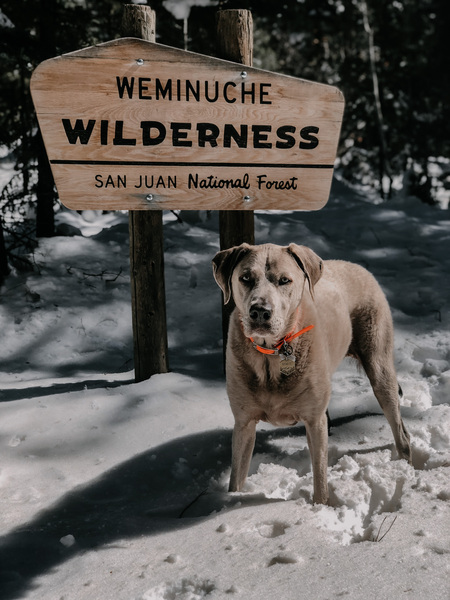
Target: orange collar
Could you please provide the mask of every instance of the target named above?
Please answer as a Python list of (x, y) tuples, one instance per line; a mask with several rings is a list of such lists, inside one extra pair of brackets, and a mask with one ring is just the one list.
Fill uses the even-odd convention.
[(279, 355), (281, 348), (285, 349), (286, 345), (287, 347), (291, 341), (310, 330), (314, 328), (314, 325), (310, 325), (297, 332), (296, 333), (292, 332), (274, 344), (272, 348), (266, 348), (257, 344), (256, 343), (253, 338), (249, 338), (253, 345), (255, 349), (263, 354), (270, 355)]

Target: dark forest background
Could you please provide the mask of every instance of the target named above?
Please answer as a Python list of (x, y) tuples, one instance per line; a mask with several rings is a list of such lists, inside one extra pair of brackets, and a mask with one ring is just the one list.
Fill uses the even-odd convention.
[[(194, 6), (195, 0), (151, 0), (148, 4), (157, 12), (157, 42), (210, 55), (215, 55), (215, 21), (217, 9), (226, 8), (247, 8), (252, 11), (254, 26), (254, 66), (338, 86), (346, 97), (346, 107), (338, 156), (338, 172), (347, 181), (373, 189), (387, 200), (399, 191), (436, 206), (450, 187), (450, 57), (447, 38), (450, 24), (450, 2), (443, 0), (266, 0), (209, 1), (207, 6)], [(116, 0), (0, 0), (0, 160), (15, 162), (15, 175), (0, 188), (0, 281), (7, 270), (7, 261), (17, 259), (17, 248), (27, 242), (32, 244), (37, 236), (52, 236), (55, 230), (54, 212), (59, 202), (39, 132), (29, 90), (31, 73), (42, 60), (120, 36), (123, 2)], [(188, 20), (179, 19), (184, 7)], [(199, 4), (206, 4), (209, 0), (198, 0)]]

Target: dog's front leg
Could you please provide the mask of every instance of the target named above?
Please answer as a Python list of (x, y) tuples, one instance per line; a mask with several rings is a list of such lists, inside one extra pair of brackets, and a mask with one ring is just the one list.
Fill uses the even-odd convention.
[(320, 417), (305, 423), (307, 436), (308, 445), (310, 450), (312, 464), (314, 489), (313, 499), (314, 503), (323, 504), (327, 504), (328, 500), (328, 487), (327, 478), (328, 456), (328, 441), (327, 418), (325, 411)]
[(234, 492), (241, 490), (247, 477), (250, 463), (255, 443), (256, 433), (256, 422), (252, 420), (249, 423), (243, 424), (236, 422), (234, 427), (232, 439), (232, 464), (229, 491)]

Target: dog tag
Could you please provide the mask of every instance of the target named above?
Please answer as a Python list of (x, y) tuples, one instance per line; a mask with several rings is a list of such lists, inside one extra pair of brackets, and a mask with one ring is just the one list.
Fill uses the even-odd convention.
[(293, 373), (295, 369), (295, 365), (296, 357), (292, 354), (288, 355), (284, 354), (280, 354), (280, 369), (281, 373), (285, 375), (289, 375)]

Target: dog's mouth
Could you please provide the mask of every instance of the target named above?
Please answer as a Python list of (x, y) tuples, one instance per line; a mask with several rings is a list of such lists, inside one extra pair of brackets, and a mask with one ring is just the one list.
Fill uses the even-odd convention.
[(273, 329), (273, 325), (269, 322), (261, 323), (255, 323), (249, 318), (242, 320), (242, 324), (244, 333), (246, 337), (253, 338), (271, 338), (275, 339), (277, 334)]
[(258, 312), (254, 310), (253, 304), (249, 309), (241, 314), (241, 325), (244, 335), (260, 344), (271, 346), (275, 344), (294, 328), (296, 323), (295, 315), (281, 315), (272, 309), (262, 308)]
[(264, 337), (271, 336), (273, 335), (272, 329), (268, 324), (267, 326), (263, 326), (253, 327), (250, 330), (250, 334), (252, 337), (259, 336), (259, 337), (264, 336)]

